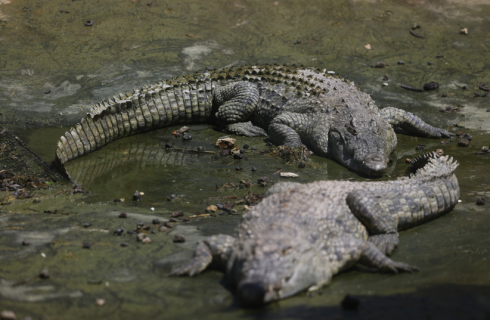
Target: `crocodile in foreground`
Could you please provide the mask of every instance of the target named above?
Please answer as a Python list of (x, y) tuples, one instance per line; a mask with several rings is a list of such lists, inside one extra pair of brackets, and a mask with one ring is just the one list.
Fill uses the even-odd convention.
[(450, 211), (457, 203), (460, 191), (454, 171), (458, 164), (446, 156), (438, 158), (434, 155), (427, 155), (417, 160), (418, 164), (428, 163), (409, 177), (404, 177), (394, 181), (377, 182), (321, 181), (303, 185), (286, 183), (274, 186), (275, 192), (245, 214), (233, 237), (228, 235), (215, 235), (198, 242), (193, 260), (173, 271), (172, 275), (193, 275), (201, 273), (212, 261), (224, 267), (230, 283), (236, 287), (237, 296), (244, 306), (256, 306), (293, 295), (307, 289), (316, 289), (330, 282), (332, 276), (358, 263), (385, 272), (411, 272), (417, 269), (404, 263), (394, 261), (387, 257), (398, 245), (398, 231), (426, 222)]
[(178, 124), (207, 123), (217, 125), (230, 132), (248, 136), (264, 136), (268, 134), (274, 144), (295, 147), (304, 145), (318, 155), (332, 158), (352, 170), (368, 176), (381, 176), (387, 168), (389, 156), (396, 146), (397, 140), (393, 127), (400, 127), (407, 131), (418, 135), (435, 138), (452, 136), (449, 132), (429, 125), (411, 113), (390, 107), (379, 110), (369, 95), (360, 91), (353, 83), (320, 70), (286, 66), (244, 66), (188, 75), (172, 79), (123, 94), (97, 104), (85, 118), (61, 137), (56, 153), (56, 163), (62, 166), (65, 162), (96, 150), (119, 138), (141, 132)]

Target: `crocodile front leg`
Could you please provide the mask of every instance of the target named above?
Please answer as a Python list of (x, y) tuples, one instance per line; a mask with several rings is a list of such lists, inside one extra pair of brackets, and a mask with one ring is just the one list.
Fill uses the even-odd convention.
[(398, 127), (407, 131), (414, 134), (426, 137), (435, 138), (450, 137), (454, 135), (443, 129), (434, 127), (426, 123), (418, 117), (411, 113), (403, 110), (391, 107), (380, 110), (380, 115), (393, 127)]
[(221, 266), (225, 266), (230, 255), (232, 246), (235, 242), (235, 238), (228, 235), (219, 234), (219, 235), (212, 236), (198, 242), (192, 259), (187, 263), (171, 272), (169, 276), (185, 276), (183, 275), (192, 276), (200, 273), (203, 271), (213, 262)]
[(278, 145), (283, 145), (293, 147), (306, 146), (317, 154), (323, 156), (327, 156), (328, 150), (328, 138), (329, 126), (328, 119), (325, 115), (318, 113), (303, 114), (290, 112), (285, 112), (273, 119), (268, 129), (268, 133), (274, 143)]

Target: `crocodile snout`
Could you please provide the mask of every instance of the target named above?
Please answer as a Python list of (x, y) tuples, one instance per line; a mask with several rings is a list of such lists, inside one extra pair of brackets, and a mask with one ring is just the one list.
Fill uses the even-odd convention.
[(374, 155), (368, 155), (365, 160), (365, 164), (368, 169), (372, 173), (376, 175), (381, 175), (386, 171), (387, 167), (387, 162), (388, 162), (383, 156), (376, 154)]

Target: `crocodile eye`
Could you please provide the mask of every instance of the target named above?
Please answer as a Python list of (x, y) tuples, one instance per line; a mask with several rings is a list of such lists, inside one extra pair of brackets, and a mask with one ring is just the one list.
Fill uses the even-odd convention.
[(373, 133), (376, 133), (374, 134), (379, 135), (381, 131), (381, 128), (377, 122), (373, 119), (372, 119), (370, 124), (372, 128)]
[(353, 116), (352, 118), (349, 125), (347, 125), (347, 130), (353, 135), (357, 135), (359, 133), (358, 126), (357, 122)]

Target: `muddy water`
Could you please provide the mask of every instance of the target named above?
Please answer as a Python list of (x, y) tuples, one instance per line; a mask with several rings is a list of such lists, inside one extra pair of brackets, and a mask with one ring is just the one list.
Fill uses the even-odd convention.
[[(211, 270), (193, 279), (165, 277), (171, 268), (190, 257), (195, 241), (206, 235), (232, 232), (243, 211), (243, 205), (236, 205), (237, 213), (195, 218), (163, 233), (148, 234), (151, 244), (137, 243), (133, 234), (114, 235), (116, 229), (134, 230), (139, 222), (150, 226), (153, 219), (168, 220), (172, 211), (183, 210), (186, 216), (202, 214), (209, 204), (224, 203), (245, 197), (249, 191), (263, 193), (263, 187), (225, 189), (221, 185), (267, 176), (276, 182), (278, 169), (298, 173), (300, 183), (321, 179), (363, 179), (332, 161), (316, 157), (303, 170), (259, 150), (268, 148), (264, 140), (238, 137), (238, 145), (250, 144), (247, 160), (236, 160), (215, 154), (193, 152), (199, 146), (214, 152), (214, 141), (223, 134), (206, 125), (191, 127), (192, 140), (186, 142), (172, 136), (173, 127), (120, 140), (95, 153), (69, 163), (66, 169), (88, 192), (70, 196), (71, 184), (37, 192), (33, 198), (2, 206), (0, 213), (0, 310), (14, 310), (18, 318), (50, 319), (203, 318), (294, 318), (317, 317), (350, 318), (486, 318), (490, 312), (490, 241), (487, 236), (490, 214), (487, 205), (475, 206), (477, 196), (489, 197), (488, 170), (489, 155), (474, 155), (483, 145), (490, 145), (488, 99), (477, 86), (490, 80), (488, 68), (490, 8), (484, 1), (292, 1), (184, 2), (108, 1), (99, 4), (85, 1), (0, 1), (0, 88), (1, 122), (19, 135), (47, 161), (52, 160), (57, 140), (69, 125), (76, 123), (94, 102), (132, 88), (211, 65), (217, 67), (250, 63), (294, 63), (334, 70), (356, 82), (361, 89), (371, 94), (381, 107), (396, 106), (418, 114), (429, 123), (474, 135), (469, 147), (460, 147), (455, 143), (400, 135), (389, 180), (405, 173), (405, 158), (421, 153), (414, 148), (420, 143), (428, 151), (440, 148), (457, 159), (462, 202), (449, 215), (400, 234), (400, 245), (392, 258), (418, 266), (421, 271), (415, 274), (387, 275), (350, 271), (335, 277), (330, 286), (313, 296), (299, 295), (258, 310), (239, 310), (221, 272)], [(348, 292), (362, 301), (358, 312), (343, 312), (338, 304)], [(440, 84), (438, 91), (415, 92), (402, 89), (399, 84), (421, 87), (432, 80)], [(171, 242), (175, 234), (183, 234), (187, 240), (183, 245)], [(145, 193), (141, 202), (131, 201), (135, 189)], [(40, 280), (37, 276), (42, 269), (49, 269), (50, 279)], [(411, 31), (424, 37), (420, 39), (408, 33), (416, 22), (421, 27)], [(169, 151), (163, 148), (168, 141), (180, 150)], [(104, 306), (96, 306), (95, 299), (105, 299)], [(384, 62), (385, 68), (372, 68), (379, 62)], [(455, 112), (439, 112), (449, 106)], [(459, 34), (462, 28), (468, 28), (468, 34)], [(23, 240), (29, 240), (30, 246), (21, 246)], [(129, 218), (117, 218), (124, 211)]]

